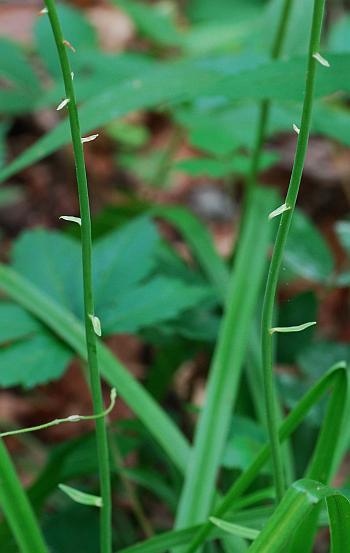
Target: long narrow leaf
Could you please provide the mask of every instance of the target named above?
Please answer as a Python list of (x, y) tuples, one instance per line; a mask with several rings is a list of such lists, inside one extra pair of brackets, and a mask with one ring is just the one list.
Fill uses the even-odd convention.
[(10, 527), (16, 542), (21, 553), (49, 553), (44, 541), (31, 506), (24, 491), (23, 490), (9, 456), (2, 440), (0, 440), (0, 507)]
[(276, 201), (275, 194), (268, 190), (258, 188), (251, 197), (246, 216), (246, 221), (236, 257), (226, 302), (226, 311), (221, 327), (217, 346), (213, 359), (206, 394), (206, 399), (197, 428), (194, 446), (187, 471), (177, 516), (177, 528), (202, 521), (208, 516), (212, 503), (215, 486), (215, 482), (232, 410), (236, 395), (253, 315), (266, 263), (266, 257), (270, 236), (270, 227), (267, 215)]
[[(328, 390), (332, 390), (336, 401), (337, 397), (334, 393), (335, 387), (343, 388), (347, 390), (347, 401), (339, 408), (342, 415), (343, 424), (345, 424), (349, 397), (349, 372), (342, 362), (328, 371), (305, 395), (284, 421), (280, 427), (279, 432), (281, 443), (292, 434), (299, 425), (309, 411), (322, 397)], [(213, 516), (220, 517), (224, 516), (235, 504), (237, 500), (252, 483), (269, 458), (270, 452), (270, 447), (267, 443), (260, 451), (253, 462), (237, 479), (213, 512)], [(186, 553), (194, 553), (200, 545), (205, 541), (207, 536), (210, 532), (212, 525), (209, 521), (202, 527), (186, 549)], [(340, 438), (338, 432), (334, 432), (334, 429), (328, 427), (327, 431), (333, 433), (335, 440), (340, 440), (343, 444), (343, 438)], [(338, 443), (336, 443), (335, 450), (339, 449)]]
[[(311, 513), (318, 506), (322, 500), (326, 499), (329, 508), (331, 532), (333, 536), (333, 551), (348, 551), (349, 541), (349, 531), (340, 532), (339, 525), (348, 526), (350, 511), (350, 502), (336, 490), (327, 487), (319, 482), (309, 479), (304, 479), (296, 482), (290, 487), (280, 504), (264, 528), (250, 548), (248, 553), (280, 553), (286, 545), (293, 534), (305, 517)], [(334, 549), (334, 544), (338, 548)]]
[[(177, 427), (160, 407), (155, 402), (148, 393), (112, 354), (108, 348), (99, 341), (98, 346), (98, 353), (102, 374), (111, 385), (117, 389), (118, 393), (126, 402), (145, 425), (151, 434), (166, 452), (175, 465), (184, 473), (186, 469), (189, 453), (189, 445)], [(82, 358), (86, 359), (86, 350), (83, 326), (77, 318), (67, 310), (53, 301), (46, 295), (10, 268), (0, 264), (0, 289), (43, 322)]]
[(220, 256), (216, 251), (210, 234), (204, 225), (191, 213), (187, 210), (179, 206), (157, 206), (152, 212), (172, 223), (183, 236), (186, 242), (191, 248), (193, 253), (198, 260), (199, 264), (205, 273), (208, 279), (214, 286), (220, 298), (225, 301), (227, 291), (230, 277), (228, 269)]

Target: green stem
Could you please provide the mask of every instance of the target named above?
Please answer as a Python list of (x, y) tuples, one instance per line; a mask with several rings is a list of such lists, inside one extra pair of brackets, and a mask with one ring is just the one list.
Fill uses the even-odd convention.
[[(260, 105), (259, 117), (257, 125), (257, 132), (253, 149), (251, 165), (247, 185), (248, 190), (256, 185), (257, 178), (265, 135), (270, 113), (271, 104), (270, 100), (263, 100)], [(284, 0), (276, 32), (271, 49), (271, 59), (278, 59), (281, 55), (286, 35), (286, 31), (292, 6), (293, 0)]]
[[(98, 365), (96, 342), (96, 337), (91, 318), (94, 314), (94, 307), (92, 277), (92, 253), (91, 222), (88, 189), (85, 164), (77, 106), (71, 70), (65, 44), (54, 0), (45, 0), (46, 5), (58, 53), (64, 82), (66, 97), (69, 101), (68, 108), (71, 133), (75, 160), (80, 210), (83, 277), (84, 307), (85, 331), (89, 371), (94, 413), (101, 413), (104, 409), (100, 377)], [(100, 483), (103, 506), (101, 510), (101, 521), (100, 538), (101, 542), (100, 553), (111, 553), (111, 491), (107, 432), (104, 418), (100, 418), (95, 421)]]
[[(342, 363), (340, 363), (328, 371), (302, 398), (285, 419), (280, 426), (278, 435), (281, 442), (285, 441), (297, 428), (310, 410), (324, 395), (327, 391), (332, 391), (332, 396), (337, 397), (337, 392), (340, 388), (346, 389), (348, 385), (348, 379), (347, 370)], [(271, 444), (267, 443), (260, 451), (250, 465), (235, 481), (224, 497), (213, 511), (212, 516), (219, 518), (223, 517), (229, 510), (236, 506), (237, 500), (251, 485), (271, 455)], [(204, 542), (210, 533), (213, 525), (209, 520), (198, 531), (186, 549), (184, 553), (195, 553)], [(317, 460), (314, 452), (307, 474), (309, 477), (316, 475), (315, 467), (317, 462), (318, 467), (327, 470), (330, 468), (329, 457), (327, 460), (317, 455)], [(327, 432), (333, 439), (331, 444), (327, 444), (328, 448), (327, 453), (332, 456), (333, 451), (339, 448), (339, 440), (342, 440), (340, 433), (330, 433), (329, 428), (334, 427), (334, 422), (331, 427), (329, 425), (325, 431), (323, 423), (323, 435)], [(343, 409), (343, 420), (345, 421), (347, 405), (345, 402), (342, 406), (338, 401), (339, 408)], [(320, 451), (319, 440), (318, 440), (315, 452)], [(329, 417), (329, 406), (326, 413)], [(339, 463), (339, 455), (335, 457)]]
[(34, 426), (4, 432), (0, 434), (0, 438), (17, 435), (21, 435), (27, 433), (38, 431), (44, 429), (64, 423), (70, 423), (82, 421), (89, 421), (107, 417), (114, 407), (115, 403), (116, 395), (116, 391), (114, 387), (111, 392), (111, 402), (108, 408), (104, 411), (98, 414), (94, 415), (71, 415), (67, 417), (53, 420), (49, 422)]
[(285, 490), (284, 474), (281, 451), (278, 438), (278, 430), (276, 406), (276, 397), (273, 374), (272, 361), (272, 335), (270, 331), (272, 327), (274, 305), (279, 275), (284, 249), (292, 219), (300, 185), (309, 137), (317, 61), (313, 56), (319, 49), (321, 31), (325, 0), (315, 0), (309, 48), (305, 93), (300, 131), (292, 173), (285, 203), (289, 209), (282, 214), (270, 265), (265, 292), (262, 319), (262, 353), (265, 403), (269, 438), (271, 443), (273, 468), (277, 502), (281, 500)]

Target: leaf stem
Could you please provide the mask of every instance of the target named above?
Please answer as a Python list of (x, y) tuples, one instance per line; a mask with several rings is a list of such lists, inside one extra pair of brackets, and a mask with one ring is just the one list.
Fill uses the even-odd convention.
[[(104, 409), (97, 355), (96, 338), (91, 318), (94, 314), (94, 307), (92, 277), (92, 252), (91, 223), (88, 188), (80, 125), (73, 83), (73, 78), (66, 49), (70, 44), (63, 35), (56, 8), (55, 0), (45, 0), (60, 62), (66, 97), (69, 101), (67, 105), (74, 153), (79, 200), (80, 207), (84, 303), (85, 332), (90, 380), (94, 413), (100, 414)], [(101, 544), (100, 553), (111, 553), (111, 491), (107, 432), (104, 417), (95, 420), (100, 483), (102, 500), (100, 538)]]
[(280, 444), (278, 438), (276, 403), (276, 395), (274, 383), (272, 363), (272, 346), (273, 338), (271, 333), (274, 305), (279, 275), (284, 249), (292, 219), (300, 185), (309, 137), (317, 61), (313, 56), (319, 48), (325, 0), (315, 0), (309, 47), (306, 82), (301, 125), (291, 177), (285, 203), (290, 208), (282, 214), (269, 269), (264, 299), (262, 318), (262, 350), (264, 393), (269, 437), (271, 444), (274, 479), (277, 501), (281, 500), (285, 490), (284, 474)]

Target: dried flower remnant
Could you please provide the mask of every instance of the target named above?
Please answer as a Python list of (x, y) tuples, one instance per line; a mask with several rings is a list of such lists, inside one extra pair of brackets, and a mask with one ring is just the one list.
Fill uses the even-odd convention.
[(330, 67), (330, 63), (322, 56), (320, 55), (322, 54), (318, 53), (319, 52), (313, 54), (313, 58), (317, 60), (321, 65), (328, 68)]
[(76, 51), (75, 47), (71, 44), (68, 40), (64, 39), (63, 42), (64, 45), (68, 47), (71, 51), (75, 53)]
[(56, 110), (59, 111), (63, 109), (63, 108), (67, 106), (70, 101), (70, 100), (71, 99), (67, 98), (65, 99), (57, 106)]
[(90, 142), (96, 139), (99, 135), (100, 134), (94, 134), (86, 137), (82, 137), (81, 140), (81, 142), (84, 143)]

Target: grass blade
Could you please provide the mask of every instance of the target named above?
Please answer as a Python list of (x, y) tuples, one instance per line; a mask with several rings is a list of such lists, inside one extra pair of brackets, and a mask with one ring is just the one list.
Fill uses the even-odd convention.
[[(327, 391), (333, 389), (334, 396), (334, 403), (337, 403), (337, 397), (336, 393), (338, 388), (346, 389), (346, 402), (339, 406), (339, 413), (342, 412), (342, 428), (345, 426), (348, 409), (350, 380), (348, 371), (342, 362), (328, 371), (323, 378), (318, 381), (304, 396), (286, 418), (280, 427), (279, 432), (279, 438), (282, 443), (285, 440), (292, 434), (302, 421), (311, 408), (318, 402)], [(238, 478), (214, 511), (213, 516), (221, 518), (226, 512), (234, 506), (237, 500), (252, 483), (269, 458), (270, 454), (270, 447), (267, 443), (261, 450), (249, 467)], [(202, 527), (187, 548), (185, 553), (194, 553), (197, 549), (205, 540), (212, 527), (210, 521)], [(331, 455), (335, 449), (335, 458), (339, 461), (339, 440), (342, 447), (346, 441), (346, 437), (340, 437), (339, 433), (334, 431), (334, 427), (328, 428), (327, 433), (332, 433), (334, 441), (333, 449), (330, 453)], [(329, 409), (333, 410), (333, 401)], [(314, 461), (311, 461), (310, 467), (313, 466)]]
[[(144, 424), (154, 438), (164, 450), (175, 465), (182, 472), (186, 472), (189, 454), (189, 445), (179, 430), (171, 420), (144, 389), (113, 355), (110, 351), (102, 342), (98, 341), (97, 347), (102, 376), (116, 388), (118, 393), (126, 402)], [(7, 266), (0, 265), (0, 289), (44, 323), (69, 346), (81, 359), (86, 359), (86, 351), (84, 329), (80, 321), (67, 310), (53, 301), (25, 279)]]
[(208, 516), (212, 503), (217, 473), (221, 454), (227, 434), (228, 426), (240, 378), (241, 367), (243, 362), (252, 319), (256, 305), (257, 298), (261, 285), (266, 262), (266, 255), (270, 237), (268, 215), (276, 198), (273, 192), (257, 188), (252, 195), (246, 216), (246, 221), (239, 245), (227, 297), (226, 312), (221, 327), (218, 342), (212, 363), (206, 394), (206, 401), (199, 420), (193, 449), (180, 501), (176, 524), (178, 528), (201, 521)]
[(331, 513), (330, 522), (331, 529), (335, 523), (335, 529), (333, 529), (333, 544), (335, 542), (337, 547), (341, 547), (338, 551), (347, 551), (346, 545), (349, 545), (349, 532), (341, 532), (338, 525), (347, 525), (350, 513), (350, 502), (336, 490), (327, 487), (319, 482), (309, 479), (304, 479), (296, 482), (289, 488), (282, 501), (264, 528), (250, 548), (248, 553), (280, 553), (286, 545), (293, 534), (305, 517), (313, 511), (322, 500), (326, 499), (327, 503), (331, 505), (329, 512)]
[(1, 476), (0, 491), (0, 506), (13, 534), (14, 538), (21, 553), (49, 553), (44, 541), (42, 535), (31, 506), (26, 495), (21, 486), (10, 458), (2, 440), (0, 440), (0, 472)]
[(197, 259), (200, 266), (210, 282), (212, 283), (221, 300), (225, 301), (230, 276), (229, 271), (225, 263), (216, 251), (210, 234), (206, 227), (191, 213), (187, 210), (179, 206), (157, 206), (152, 212), (174, 225), (178, 231), (182, 234), (186, 242), (191, 248), (194, 255)]

